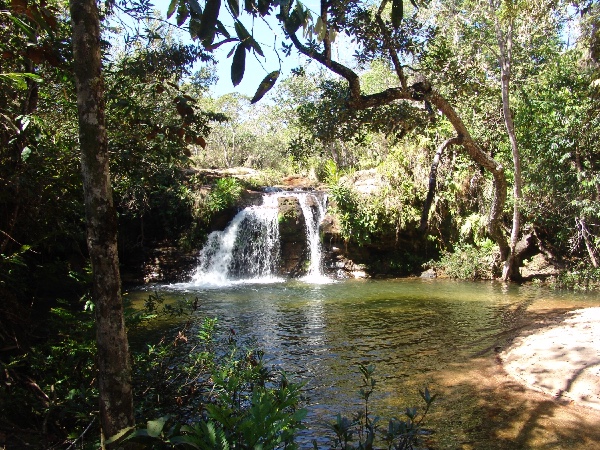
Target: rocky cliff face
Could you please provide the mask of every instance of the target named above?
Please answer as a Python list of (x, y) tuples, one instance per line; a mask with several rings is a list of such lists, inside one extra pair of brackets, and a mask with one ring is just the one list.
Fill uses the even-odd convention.
[(308, 249), (306, 239), (306, 221), (301, 208), (298, 198), (294, 197), (279, 197), (278, 202), (279, 213), (278, 214), (280, 239), (281, 257), (280, 271), (282, 275), (294, 277), (303, 276), (306, 272), (306, 264), (308, 260)]
[[(339, 225), (334, 215), (327, 215), (319, 227), (323, 251), (323, 268), (326, 275), (336, 278), (399, 275), (405, 275), (419, 272), (420, 265), (427, 256), (427, 246), (422, 237), (410, 232), (399, 232), (395, 229), (384, 230), (368, 243), (357, 244), (352, 238), (345, 240), (341, 234)], [(281, 258), (279, 266), (279, 274), (287, 277), (301, 277), (307, 273), (310, 257), (306, 234), (306, 221), (298, 197), (284, 195), (277, 199)], [(161, 282), (182, 281), (194, 266), (194, 258), (188, 253), (182, 253), (173, 243), (172, 247), (155, 251), (146, 259), (143, 269), (144, 282), (157, 281)], [(247, 190), (236, 206), (220, 212), (211, 221), (209, 231), (223, 230), (238, 212), (245, 207), (262, 204), (264, 192)], [(353, 179), (347, 181), (368, 201), (384, 184), (374, 171), (363, 171), (355, 174)], [(308, 205), (315, 212), (318, 204), (311, 204), (310, 199)], [(280, 186), (274, 190), (287, 190), (290, 186)]]

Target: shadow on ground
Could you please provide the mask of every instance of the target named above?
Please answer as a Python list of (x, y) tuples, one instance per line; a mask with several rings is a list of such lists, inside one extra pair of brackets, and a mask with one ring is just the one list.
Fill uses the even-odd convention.
[(566, 310), (555, 310), (530, 312), (521, 310), (511, 329), (498, 335), (496, 344), (464, 361), (460, 361), (438, 372), (430, 389), (438, 393), (440, 397), (428, 421), (435, 432), (427, 444), (430, 449), (497, 450), (533, 449), (537, 450), (562, 449), (579, 450), (600, 448), (600, 411), (580, 406), (568, 400), (553, 397), (526, 388), (508, 375), (504, 370), (498, 353), (509, 346), (515, 337), (531, 334), (552, 324), (561, 323)]

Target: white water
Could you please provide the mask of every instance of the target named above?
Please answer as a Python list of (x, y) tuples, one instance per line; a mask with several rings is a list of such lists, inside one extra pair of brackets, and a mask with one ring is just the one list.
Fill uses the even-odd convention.
[(313, 195), (307, 193), (297, 194), (305, 219), (306, 225), (306, 234), (310, 252), (309, 267), (306, 275), (301, 280), (311, 283), (328, 283), (332, 280), (325, 276), (322, 271), (322, 248), (319, 233), (319, 226), (325, 216), (326, 208), (326, 196), (320, 199)]
[(285, 280), (277, 274), (280, 261), (279, 227), (278, 220), (278, 197), (293, 196), (298, 198), (306, 223), (306, 239), (310, 255), (308, 270), (302, 280), (311, 283), (332, 282), (322, 274), (322, 255), (319, 234), (319, 225), (325, 214), (326, 197), (304, 192), (281, 192), (264, 194), (262, 205), (248, 207), (238, 213), (223, 231), (215, 231), (210, 234), (206, 244), (200, 253), (198, 266), (192, 277), (191, 284), (195, 286), (219, 287), (239, 283), (271, 283)]

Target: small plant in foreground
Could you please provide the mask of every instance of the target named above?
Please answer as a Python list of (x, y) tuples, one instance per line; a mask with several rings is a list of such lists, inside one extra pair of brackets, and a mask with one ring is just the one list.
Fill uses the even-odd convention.
[[(244, 344), (244, 339), (231, 330), (223, 339), (215, 339), (217, 319), (205, 319), (193, 339), (190, 330), (178, 333), (188, 335), (191, 339), (168, 345), (161, 345), (151, 359), (152, 367), (144, 368), (143, 373), (158, 375), (159, 380), (146, 380), (144, 416), (160, 417), (135, 430), (126, 430), (114, 439), (124, 439), (142, 444), (147, 448), (192, 448), (206, 450), (291, 450), (299, 448), (295, 438), (300, 430), (305, 429), (303, 422), (308, 411), (299, 407), (302, 385), (290, 382), (285, 373), (269, 370), (264, 364), (262, 351), (256, 349), (255, 343)], [(331, 449), (364, 450), (379, 448), (391, 450), (413, 450), (423, 434), (422, 424), (435, 397), (426, 389), (420, 393), (427, 406), (420, 414), (416, 408), (407, 408), (402, 419), (391, 419), (386, 429), (379, 427), (380, 419), (371, 415), (370, 398), (375, 389), (374, 366), (359, 365), (362, 379), (359, 395), (365, 407), (351, 420), (338, 414), (337, 419), (326, 426), (333, 434)]]
[[(325, 426), (335, 434), (333, 448), (344, 450), (371, 450), (382, 444), (389, 450), (414, 450), (425, 430), (421, 426), (436, 396), (431, 394), (427, 388), (420, 392), (421, 396), (425, 403), (425, 408), (420, 414), (415, 407), (405, 409), (403, 420), (395, 418), (389, 420), (387, 430), (379, 427), (380, 417), (372, 417), (369, 408), (369, 399), (375, 388), (376, 382), (373, 375), (375, 369), (373, 365), (365, 366), (360, 364), (359, 368), (362, 376), (362, 384), (358, 394), (364, 403), (363, 409), (351, 419), (338, 414), (335, 421)], [(318, 450), (317, 442), (313, 441), (314, 450)]]

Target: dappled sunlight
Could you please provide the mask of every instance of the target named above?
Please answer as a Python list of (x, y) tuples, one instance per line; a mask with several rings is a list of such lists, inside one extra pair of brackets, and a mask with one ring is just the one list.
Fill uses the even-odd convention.
[(486, 449), (584, 449), (595, 448), (600, 440), (600, 413), (559, 399), (553, 399), (539, 392), (527, 389), (505, 373), (494, 351), (485, 356), (471, 359), (467, 364), (455, 364), (440, 372), (436, 379), (436, 390), (441, 396), (432, 419), (439, 423), (436, 433), (443, 443), (443, 448), (453, 448), (465, 450), (482, 448), (481, 441), (486, 443)]
[(517, 338), (509, 349), (502, 356), (507, 372), (529, 387), (559, 398), (567, 398), (596, 409), (600, 409), (600, 308), (589, 308), (574, 312), (561, 324), (528, 336)]

